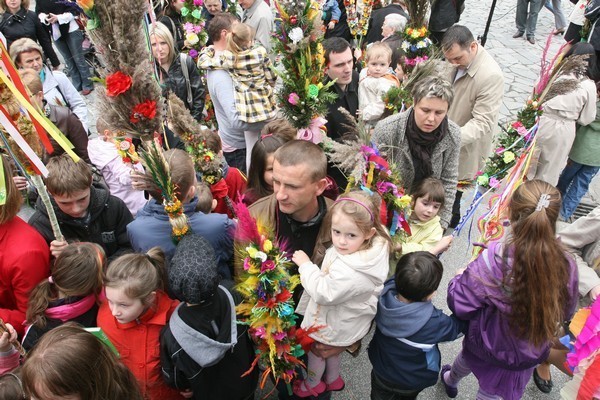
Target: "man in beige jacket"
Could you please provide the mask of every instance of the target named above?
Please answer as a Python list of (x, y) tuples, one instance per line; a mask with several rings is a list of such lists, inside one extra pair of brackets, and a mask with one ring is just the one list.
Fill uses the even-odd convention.
[[(448, 112), (448, 117), (461, 127), (461, 144), (458, 181), (472, 181), (478, 171), (482, 168), (492, 149), (492, 142), (494, 130), (497, 124), (499, 112), (503, 97), (504, 89), (504, 78), (500, 67), (484, 48), (476, 41), (468, 28), (460, 25), (454, 25), (447, 30), (442, 41), (441, 46), (447, 61), (455, 66), (450, 77), (453, 82), (454, 90), (454, 100)], [(460, 219), (460, 204), (462, 192), (457, 191), (453, 209), (453, 216), (449, 227), (455, 227)]]

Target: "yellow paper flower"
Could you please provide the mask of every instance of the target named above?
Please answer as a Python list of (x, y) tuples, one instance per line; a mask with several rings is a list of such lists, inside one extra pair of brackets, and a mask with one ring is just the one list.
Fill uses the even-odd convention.
[(318, 2), (314, 1), (311, 1), (310, 7), (308, 12), (307, 14), (307, 18), (309, 21), (314, 19), (318, 15), (319, 11), (319, 6)]
[(411, 205), (412, 197), (409, 195), (403, 195), (399, 200), (399, 206), (405, 208)]
[(256, 248), (250, 246), (246, 248), (246, 252), (247, 252), (250, 258), (254, 259), (258, 251)]
[(199, 38), (197, 34), (193, 32), (191, 32), (186, 34), (186, 39), (189, 43), (190, 45), (194, 45), (198, 43), (199, 42)]
[(263, 243), (263, 251), (267, 253), (268, 253), (273, 249), (273, 245), (271, 241), (269, 240), (265, 240)]
[(509, 163), (515, 160), (515, 155), (513, 152), (509, 151), (505, 151), (503, 154), (503, 160), (505, 163)]

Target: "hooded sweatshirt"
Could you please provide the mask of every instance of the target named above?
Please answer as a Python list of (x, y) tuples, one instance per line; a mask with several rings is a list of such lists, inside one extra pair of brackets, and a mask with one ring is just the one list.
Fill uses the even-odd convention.
[(302, 328), (314, 326), (323, 326), (310, 337), (322, 343), (334, 346), (348, 346), (358, 341), (368, 333), (377, 309), (377, 299), (389, 270), (389, 253), (387, 241), (379, 236), (374, 236), (372, 247), (342, 256), (333, 246), (327, 250), (321, 268), (310, 262), (302, 264), (299, 268), (304, 294), (298, 306), (298, 313), (305, 313)]
[(247, 326), (236, 324), (235, 304), (231, 293), (224, 286), (220, 286), (211, 299), (196, 305), (180, 304), (173, 314), (168, 325), (161, 334), (161, 363), (163, 376), (168, 384), (180, 390), (191, 389), (193, 393), (193, 399), (209, 399), (232, 400), (245, 399), (253, 393), (256, 387), (258, 372), (257, 368), (247, 376), (240, 378), (251, 366), (255, 355), (247, 331)]
[(420, 390), (433, 385), (437, 382), (440, 369), (440, 352), (437, 343), (455, 340), (466, 327), (466, 323), (460, 321), (455, 317), (446, 315), (429, 301), (408, 303), (403, 302), (398, 299), (394, 279), (390, 279), (386, 282), (380, 298), (376, 318), (376, 330), (368, 350), (369, 358), (378, 377), (405, 390)]

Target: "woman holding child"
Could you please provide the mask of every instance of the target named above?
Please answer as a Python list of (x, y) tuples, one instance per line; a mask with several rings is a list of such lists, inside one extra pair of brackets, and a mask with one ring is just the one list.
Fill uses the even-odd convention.
[(440, 214), (441, 224), (444, 229), (448, 226), (451, 215), (451, 209), (455, 196), (458, 174), (458, 161), (460, 145), (460, 128), (453, 122), (448, 120), (447, 113), (453, 98), (453, 91), (450, 83), (438, 77), (427, 77), (416, 84), (412, 92), (413, 98), (413, 106), (406, 111), (387, 118), (376, 125), (372, 140), (388, 155), (387, 159), (399, 168), (405, 187), (410, 188), (424, 179), (431, 176), (439, 179), (443, 182), (445, 194), (445, 202)]

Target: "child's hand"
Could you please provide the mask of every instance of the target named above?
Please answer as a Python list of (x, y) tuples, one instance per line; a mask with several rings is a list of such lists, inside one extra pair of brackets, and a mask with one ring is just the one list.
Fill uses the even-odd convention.
[(295, 251), (292, 257), (292, 261), (297, 265), (299, 266), (307, 262), (310, 262), (310, 259), (304, 251), (300, 250), (296, 251)]
[(26, 190), (28, 186), (28, 182), (26, 178), (21, 176), (13, 176), (13, 180), (16, 186), (19, 191)]
[(57, 258), (62, 252), (66, 247), (68, 244), (67, 242), (63, 240), (64, 241), (53, 240), (50, 244), (50, 250), (53, 257)]
[(444, 252), (449, 249), (453, 240), (453, 236), (452, 235), (448, 235), (448, 236), (443, 237), (435, 246), (431, 251), (432, 254), (437, 255)]
[(336, 22), (331, 21), (327, 24), (329, 25), (327, 26), (329, 30), (335, 29), (334, 28), (336, 24), (334, 23)]
[(463, 274), (466, 269), (467, 268), (461, 268), (457, 270), (455, 274), (455, 276), (458, 276)]
[(356, 48), (353, 53), (355, 58), (357, 59), (355, 60), (360, 60), (362, 56), (362, 50), (360, 48)]
[(16, 331), (11, 324), (6, 323), (5, 325), (8, 331), (1, 334), (0, 337), (0, 352), (7, 352), (11, 350), (13, 346), (11, 343), (17, 341), (17, 335)]

